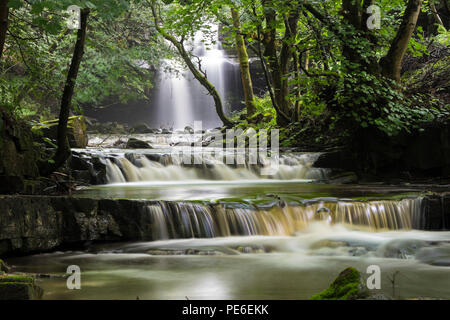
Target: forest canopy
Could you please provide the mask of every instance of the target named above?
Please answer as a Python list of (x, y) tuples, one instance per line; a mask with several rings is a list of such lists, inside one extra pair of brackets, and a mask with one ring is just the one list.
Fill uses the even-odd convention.
[[(111, 104), (152, 98), (151, 92), (156, 80), (155, 74), (165, 58), (178, 59), (183, 67), (188, 69), (213, 98), (217, 114), (226, 126), (282, 127), (286, 145), (295, 144), (301, 135), (306, 133), (318, 143), (349, 137), (356, 131), (371, 128), (391, 136), (420, 129), (428, 123), (446, 121), (449, 116), (449, 4), (447, 0), (323, 0), (129, 0), (88, 1), (44, 0), (1, 0), (0, 61), (0, 103), (4, 109), (17, 117), (37, 122), (57, 117), (60, 113), (63, 91), (69, 80), (73, 83), (73, 94), (65, 95), (71, 114), (82, 114), (85, 107), (107, 108)], [(213, 26), (218, 26), (223, 46), (232, 52), (239, 61), (246, 109), (234, 115), (225, 115), (223, 99), (210, 81), (199, 59), (193, 54), (192, 39), (199, 30), (206, 35), (214, 30)], [(68, 79), (70, 61), (74, 62), (74, 45), (81, 32), (68, 27), (69, 13), (66, 8), (75, 4), (83, 10), (89, 10), (86, 20), (86, 33), (75, 79)], [(265, 80), (264, 94), (255, 94), (250, 73), (250, 60), (257, 60)], [(205, 43), (212, 45), (215, 37), (205, 37)]]

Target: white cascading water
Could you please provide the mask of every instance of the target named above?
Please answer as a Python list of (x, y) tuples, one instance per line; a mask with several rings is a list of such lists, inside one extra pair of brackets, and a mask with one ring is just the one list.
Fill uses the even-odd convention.
[(146, 206), (146, 211), (154, 220), (153, 240), (189, 238), (204, 238), (263, 235), (268, 236), (290, 236), (302, 231), (312, 223), (320, 221), (327, 225), (343, 224), (348, 226), (372, 231), (391, 230), (410, 230), (417, 226), (420, 222), (421, 198), (416, 199), (406, 199), (398, 201), (376, 201), (368, 202), (346, 201), (331, 202), (321, 201), (304, 205), (283, 207), (277, 206), (270, 209), (240, 208), (207, 205), (207, 204), (176, 202), (178, 203), (158, 202)]
[(199, 165), (193, 166), (186, 166), (182, 164), (181, 158), (173, 155), (169, 155), (161, 156), (158, 161), (149, 160), (145, 154), (135, 154), (131, 157), (121, 156), (106, 160), (106, 176), (109, 183), (137, 182), (141, 181), (152, 182), (182, 181), (203, 180), (228, 181), (270, 179), (279, 180), (322, 180), (326, 179), (328, 170), (319, 168), (314, 168), (313, 165), (319, 154), (314, 154), (307, 153), (303, 154), (281, 155), (278, 171), (273, 176), (260, 176), (260, 167), (248, 165), (237, 166), (231, 166), (215, 159), (204, 156)]
[[(195, 79), (190, 71), (185, 68), (178, 74), (173, 72), (181, 67), (173, 60), (166, 60), (160, 70), (160, 79), (157, 100), (157, 107), (158, 119), (161, 126), (176, 129), (182, 129), (188, 126), (193, 126), (194, 121), (202, 121), (204, 128), (214, 128), (222, 125), (221, 121), (217, 115), (212, 97), (207, 92), (205, 88)], [(192, 51), (195, 56), (200, 58), (202, 70), (205, 71), (208, 79), (217, 89), (222, 99), (226, 111), (227, 102), (226, 91), (225, 70), (231, 70), (233, 75), (239, 75), (239, 65), (226, 57), (224, 52), (220, 47), (218, 39), (218, 26), (211, 26), (211, 34), (213, 34), (212, 44), (204, 44), (207, 37), (203, 32), (197, 32), (193, 40)]]

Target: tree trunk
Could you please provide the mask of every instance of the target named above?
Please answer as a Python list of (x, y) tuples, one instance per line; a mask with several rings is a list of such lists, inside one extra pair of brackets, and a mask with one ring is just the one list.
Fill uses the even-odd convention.
[(62, 97), (57, 132), (57, 150), (53, 158), (53, 163), (44, 170), (46, 175), (61, 167), (70, 156), (71, 152), (67, 135), (68, 130), (67, 129), (68, 120), (72, 103), (72, 99), (81, 61), (84, 54), (84, 49), (87, 27), (87, 22), (90, 10), (86, 8), (81, 10), (81, 26), (77, 33), (77, 39), (74, 50)]
[(247, 109), (247, 117), (249, 121), (251, 117), (255, 114), (256, 110), (255, 105), (254, 106), (255, 101), (252, 81), (250, 73), (250, 68), (249, 59), (244, 39), (241, 33), (240, 16), (238, 10), (234, 7), (232, 7), (231, 10), (235, 35), (235, 39), (238, 55), (240, 66), (240, 71), (242, 80), (245, 102)]
[(292, 109), (292, 105), (288, 98), (289, 94), (289, 79), (290, 69), (292, 64), (294, 51), (293, 49), (295, 45), (298, 27), (298, 22), (300, 15), (299, 11), (293, 10), (284, 17), (285, 27), (286, 31), (282, 42), (282, 46), (280, 54), (280, 62), (279, 62), (281, 77), (281, 86), (279, 100), (282, 107), (283, 112), (287, 115), (293, 114)]
[(444, 24), (438, 12), (434, 3), (434, 0), (429, 0), (430, 8), (436, 21), (436, 23), (444, 27), (445, 28)]
[(422, 0), (409, 0), (407, 7), (404, 14), (403, 19), (396, 36), (391, 44), (390, 49), (386, 56), (381, 59), (380, 64), (384, 76), (392, 79), (400, 83), (402, 62), (408, 48), (409, 43), (415, 29), (419, 15), (421, 10)]
[(9, 0), (0, 0), (0, 62), (1, 60), (3, 51), (7, 32), (8, 26), (9, 6), (8, 8), (7, 4)]
[(162, 29), (160, 25), (160, 20), (156, 8), (155, 1), (150, 2), (151, 5), (152, 13), (154, 18), (155, 26), (156, 30), (167, 40), (173, 44), (186, 64), (193, 75), (208, 92), (213, 98), (215, 103), (216, 111), (219, 117), (226, 127), (233, 127), (233, 122), (226, 116), (223, 110), (223, 106), (222, 101), (220, 95), (215, 87), (207, 78), (194, 64), (191, 59), (182, 42), (178, 41), (175, 37), (169, 34)]
[(274, 107), (277, 113), (277, 124), (281, 126), (289, 125), (290, 119), (286, 111), (287, 105), (286, 96), (283, 94), (285, 90), (283, 88), (283, 76), (277, 53), (276, 30), (276, 20), (277, 14), (273, 7), (272, 0), (264, 0), (263, 2), (266, 25), (266, 29), (264, 32), (264, 43), (265, 49), (263, 54), (266, 59), (273, 86), (276, 105)]
[[(343, 17), (347, 22), (350, 26), (352, 26), (355, 32), (358, 32), (362, 30), (362, 10), (360, 1), (350, 0), (343, 0), (342, 3)], [(343, 47), (343, 54), (346, 59), (351, 62), (359, 65), (362, 59), (360, 53), (354, 49), (354, 44), (353, 46), (347, 41), (345, 41)], [(352, 41), (352, 38), (348, 39)]]

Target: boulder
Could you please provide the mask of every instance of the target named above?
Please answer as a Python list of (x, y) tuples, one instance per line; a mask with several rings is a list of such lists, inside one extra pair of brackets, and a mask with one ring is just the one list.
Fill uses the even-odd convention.
[(150, 128), (147, 124), (143, 123), (140, 123), (135, 125), (131, 128), (131, 132), (135, 134), (146, 134), (155, 133), (155, 130)]
[(184, 133), (189, 134), (194, 134), (194, 129), (191, 127), (190, 126), (186, 126), (184, 129)]
[(318, 294), (311, 297), (311, 300), (350, 300), (363, 299), (367, 298), (369, 294), (368, 290), (363, 281), (361, 275), (357, 269), (350, 267), (343, 270), (333, 282), (328, 289)]
[[(74, 116), (69, 118), (68, 125), (68, 136), (70, 147), (75, 148), (87, 148), (89, 138), (88, 138), (84, 116)], [(46, 138), (56, 141), (57, 135), (58, 119), (46, 121), (38, 125), (33, 127), (33, 130), (38, 136), (40, 132)]]
[(144, 141), (134, 138), (130, 138), (127, 143), (126, 146), (127, 149), (153, 149), (153, 147), (151, 145)]
[(43, 294), (43, 290), (35, 284), (35, 280), (33, 277), (19, 276), (0, 276), (0, 300), (28, 300), (41, 299)]

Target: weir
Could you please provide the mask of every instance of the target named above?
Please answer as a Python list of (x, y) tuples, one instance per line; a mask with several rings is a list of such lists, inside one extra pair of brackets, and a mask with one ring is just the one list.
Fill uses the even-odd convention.
[(192, 161), (186, 165), (183, 161), (183, 156), (171, 153), (162, 153), (140, 154), (129, 153), (120, 155), (104, 155), (99, 157), (105, 160), (107, 183), (119, 183), (145, 181), (167, 181), (200, 180), (228, 181), (268, 179), (281, 180), (326, 180), (328, 169), (314, 168), (313, 164), (319, 155), (314, 153), (296, 154), (288, 154), (280, 156), (278, 170), (272, 176), (262, 176), (261, 171), (270, 161), (266, 158), (261, 158), (256, 166), (247, 162), (243, 165), (234, 164), (230, 165), (226, 164), (225, 157), (217, 157), (209, 155), (192, 154)]
[(240, 236), (292, 236), (302, 231), (313, 222), (321, 222), (329, 225), (342, 224), (354, 228), (362, 228), (367, 231), (410, 230), (421, 224), (421, 198), (396, 201), (352, 202), (348, 201), (326, 202), (321, 201), (302, 205), (275, 206), (270, 208), (254, 208), (256, 207), (211, 205), (195, 203), (171, 202), (160, 202), (146, 206), (144, 210), (152, 217), (154, 240), (189, 238), (206, 238)]

